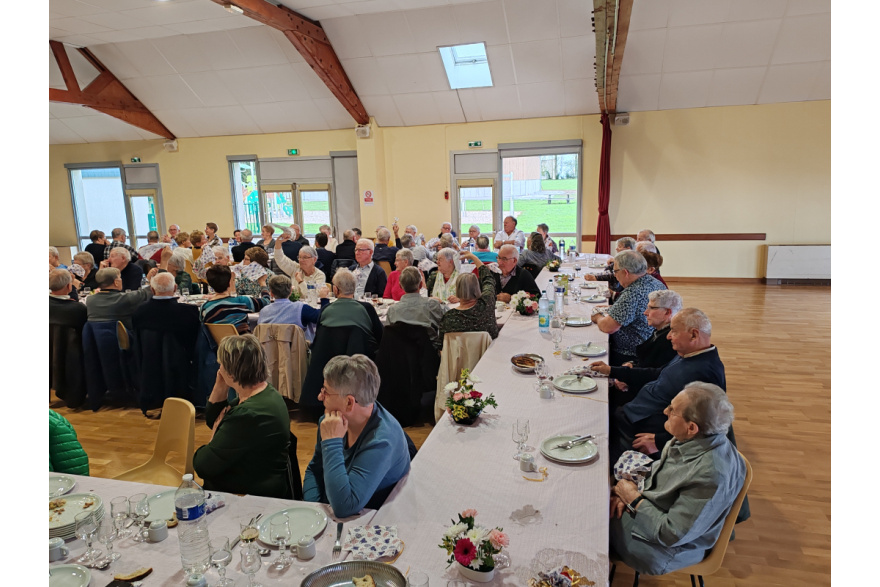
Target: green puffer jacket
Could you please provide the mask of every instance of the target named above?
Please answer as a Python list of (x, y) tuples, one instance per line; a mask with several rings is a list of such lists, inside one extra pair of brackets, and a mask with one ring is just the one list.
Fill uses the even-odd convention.
[(78, 440), (73, 426), (62, 416), (50, 409), (49, 424), (49, 471), (89, 476), (89, 468), (88, 457)]

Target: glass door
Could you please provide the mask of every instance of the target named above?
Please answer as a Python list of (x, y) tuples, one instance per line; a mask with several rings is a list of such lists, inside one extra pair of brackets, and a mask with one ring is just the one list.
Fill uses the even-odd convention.
[(265, 223), (275, 225), (277, 234), (282, 229), (286, 229), (292, 224), (296, 222), (296, 212), (294, 204), (294, 194), (296, 190), (296, 184), (289, 184), (285, 185), (261, 185), (261, 200), (263, 208)]
[(130, 212), (133, 224), (134, 230), (131, 237), (131, 246), (137, 249), (147, 244), (147, 233), (150, 231), (159, 231), (156, 209), (156, 190), (150, 189), (140, 189), (136, 190), (128, 190), (126, 194), (128, 198), (130, 207)]
[(129, 217), (124, 193), (120, 166), (109, 167), (69, 168), (69, 178), (74, 208), (77, 233), (81, 251), (91, 242), (89, 235), (92, 230), (102, 230), (109, 240), (113, 228), (124, 228), (129, 232)]
[(260, 203), (258, 195), (258, 185), (255, 160), (230, 162), (230, 178), (232, 187), (235, 219), (235, 226), (229, 232), (230, 237), (234, 229), (248, 229), (258, 236), (263, 223), (260, 211)]
[(494, 202), (495, 180), (490, 178), (483, 179), (456, 179), (457, 213), (457, 232), (461, 238), (468, 234), (469, 228), (473, 225), (479, 226), (481, 235), (489, 236), (489, 248), (492, 249), (495, 232), (494, 227)]
[(303, 235), (314, 245), (314, 237), (322, 224), (332, 226), (331, 219), (333, 215), (329, 184), (302, 184), (297, 186), (298, 216)]

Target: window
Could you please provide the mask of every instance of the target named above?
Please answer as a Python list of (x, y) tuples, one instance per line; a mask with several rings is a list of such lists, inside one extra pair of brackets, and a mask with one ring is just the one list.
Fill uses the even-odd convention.
[(451, 89), (483, 87), (491, 87), (493, 84), (487, 56), (485, 42), (454, 46), (440, 47), (439, 50)]
[(240, 160), (238, 161), (230, 161), (230, 175), (232, 191), (235, 225), (229, 233), (237, 229), (249, 229), (258, 235), (261, 229), (261, 221), (256, 168), (256, 160)]
[(73, 202), (78, 239), (82, 250), (91, 242), (89, 235), (92, 230), (102, 230), (109, 240), (111, 231), (115, 228), (126, 228), (127, 232), (128, 222), (122, 178), (121, 168), (118, 164), (114, 166), (81, 168), (69, 168), (69, 178)]

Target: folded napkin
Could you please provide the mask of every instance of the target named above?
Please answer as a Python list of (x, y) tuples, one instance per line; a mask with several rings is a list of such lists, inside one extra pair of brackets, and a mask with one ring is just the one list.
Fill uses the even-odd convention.
[(246, 265), (240, 264), (231, 267), (232, 272), (239, 276), (249, 279), (253, 281), (258, 281), (262, 276), (267, 274), (266, 269), (258, 263), (252, 262)]
[(614, 476), (618, 481), (625, 479), (636, 483), (639, 491), (643, 491), (644, 480), (651, 471), (654, 461), (649, 457), (638, 451), (628, 450), (622, 454), (614, 466)]
[(373, 526), (360, 526), (349, 528), (347, 537), (342, 548), (351, 551), (354, 559), (365, 560), (375, 560), (382, 557), (395, 556), (402, 548), (402, 544), (397, 535), (397, 528), (393, 526), (371, 525)]
[(225, 506), (225, 501), (223, 495), (218, 493), (216, 494), (210, 492), (206, 494), (205, 506), (206, 514), (213, 512), (217, 509)]
[(76, 263), (72, 263), (72, 264), (68, 266), (68, 271), (76, 276), (80, 279), (84, 279), (85, 275), (85, 271), (83, 267)]
[(605, 375), (598, 372), (594, 371), (587, 366), (583, 365), (566, 370), (563, 374), (566, 375), (578, 375), (587, 376), (592, 378), (599, 377), (606, 377)]
[(490, 262), (488, 263), (484, 263), (484, 266), (493, 273), (502, 274), (502, 272), (496, 262)]
[(431, 260), (427, 258), (421, 260), (418, 264), (419, 270), (423, 272), (427, 272), (436, 267), (438, 265)]

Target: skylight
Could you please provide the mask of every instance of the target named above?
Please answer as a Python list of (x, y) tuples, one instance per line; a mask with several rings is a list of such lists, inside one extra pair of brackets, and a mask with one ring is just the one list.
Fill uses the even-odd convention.
[(493, 84), (489, 67), (485, 44), (480, 43), (443, 47), (439, 49), (450, 85), (452, 89), (483, 87), (491, 87)]

